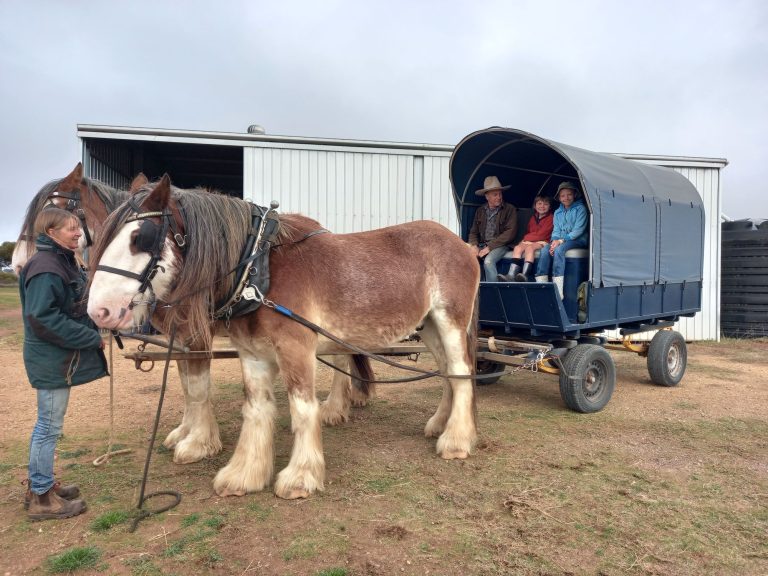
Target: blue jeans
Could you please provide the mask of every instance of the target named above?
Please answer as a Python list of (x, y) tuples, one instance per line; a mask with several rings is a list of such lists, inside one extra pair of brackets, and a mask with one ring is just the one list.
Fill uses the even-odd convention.
[(560, 277), (564, 276), (565, 266), (565, 255), (568, 250), (576, 248), (585, 248), (589, 242), (586, 238), (581, 240), (568, 240), (554, 249), (554, 257), (549, 254), (550, 245), (548, 244), (541, 248), (535, 276), (542, 276), (549, 275), (549, 271), (551, 266), (551, 277)]
[(490, 251), (483, 259), (483, 266), (485, 273), (485, 282), (498, 282), (497, 275), (498, 275), (497, 264), (510, 249), (505, 245)]
[(53, 471), (55, 447), (61, 432), (70, 394), (70, 387), (53, 389), (37, 389), (37, 404), (38, 412), (37, 421), (33, 430), (30, 443), (28, 471), (31, 491), (36, 494), (43, 494), (52, 488), (54, 484), (54, 475)]

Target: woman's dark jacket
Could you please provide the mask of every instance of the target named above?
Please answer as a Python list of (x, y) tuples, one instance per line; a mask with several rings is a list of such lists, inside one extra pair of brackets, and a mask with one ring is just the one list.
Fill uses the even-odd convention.
[(23, 355), (28, 378), (34, 388), (51, 389), (86, 383), (108, 374), (106, 361), (101, 345), (102, 340), (97, 329), (85, 311), (85, 305), (82, 300), (85, 284), (85, 276), (78, 266), (73, 252), (60, 246), (46, 235), (40, 235), (36, 242), (37, 251), (20, 272), (19, 283), (25, 336), (24, 340)]

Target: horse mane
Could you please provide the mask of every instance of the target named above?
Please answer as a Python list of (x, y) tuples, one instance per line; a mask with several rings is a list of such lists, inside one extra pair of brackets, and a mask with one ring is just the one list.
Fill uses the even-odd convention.
[[(34, 246), (34, 223), (37, 216), (46, 204), (50, 195), (57, 190), (64, 178), (52, 180), (43, 186), (35, 195), (28, 206), (22, 226), (18, 241), (22, 241), (26, 238), (29, 243)], [(95, 192), (106, 208), (107, 213), (112, 212), (130, 196), (129, 192), (113, 188), (102, 182), (91, 178), (83, 177), (82, 181), (90, 191)]]
[(92, 179), (84, 176), (82, 180), (88, 189), (96, 193), (96, 194), (105, 206), (107, 213), (113, 212), (116, 208), (130, 197), (130, 192), (126, 190), (116, 189), (98, 180)]

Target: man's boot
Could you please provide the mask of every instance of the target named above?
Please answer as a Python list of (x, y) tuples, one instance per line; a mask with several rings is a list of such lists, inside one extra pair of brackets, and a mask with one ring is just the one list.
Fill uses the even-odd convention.
[(512, 263), (508, 272), (506, 275), (502, 274), (498, 274), (497, 277), (498, 281), (511, 282), (515, 281), (515, 277), (520, 270), (520, 259), (515, 259)]
[(515, 281), (520, 282), (527, 282), (529, 274), (533, 265), (532, 262), (525, 261), (523, 265), (522, 272), (515, 274)]
[(535, 277), (535, 281), (538, 283), (545, 283), (549, 282), (549, 277), (546, 275), (540, 275), (542, 276), (537, 276)]
[(87, 509), (86, 503), (82, 500), (78, 499), (72, 500), (66, 500), (56, 494), (53, 487), (47, 492), (40, 495), (32, 493), (28, 512), (28, 518), (33, 521), (52, 519), (63, 519), (72, 517), (80, 514)]
[(560, 299), (562, 300), (564, 299), (563, 288), (564, 277), (562, 276), (557, 276), (552, 279), (553, 282), (557, 288)]
[[(78, 485), (72, 485), (62, 486), (60, 482), (56, 481), (53, 487), (53, 489), (58, 496), (67, 500), (72, 500), (77, 499), (80, 495), (80, 491)], [(22, 482), (22, 484), (26, 484), (27, 488), (25, 493), (24, 502), (24, 509), (28, 510), (32, 496), (32, 493), (30, 487), (31, 482), (27, 479)]]

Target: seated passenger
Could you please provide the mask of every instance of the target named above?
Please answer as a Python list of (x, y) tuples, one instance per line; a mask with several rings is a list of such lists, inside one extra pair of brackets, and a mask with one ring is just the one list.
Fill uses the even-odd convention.
[(561, 203), (554, 213), (554, 224), (550, 243), (541, 250), (536, 272), (536, 282), (545, 282), (549, 281), (549, 272), (551, 267), (552, 280), (556, 285), (560, 298), (563, 298), (563, 278), (565, 267), (565, 255), (568, 250), (575, 248), (582, 248), (588, 246), (588, 211), (580, 196), (577, 186), (569, 182), (564, 182), (559, 185), (556, 198)]
[(507, 244), (513, 240), (516, 234), (517, 226), (517, 215), (516, 208), (512, 204), (504, 203), (502, 195), (502, 191), (512, 186), (502, 186), (497, 176), (487, 176), (484, 181), (483, 189), (478, 190), (474, 193), (479, 196), (485, 196), (487, 203), (477, 209), (472, 226), (469, 232), (468, 243), (476, 249), (476, 256), (483, 261), (486, 281), (493, 282), (497, 281), (498, 272), (496, 265), (508, 250)]
[(499, 274), (498, 280), (509, 282), (513, 281), (526, 282), (534, 262), (536, 250), (545, 246), (549, 242), (553, 228), (553, 215), (551, 211), (551, 199), (540, 192), (534, 199), (534, 212), (527, 225), (526, 233), (521, 242), (516, 245), (513, 250), (513, 261), (507, 275)]

